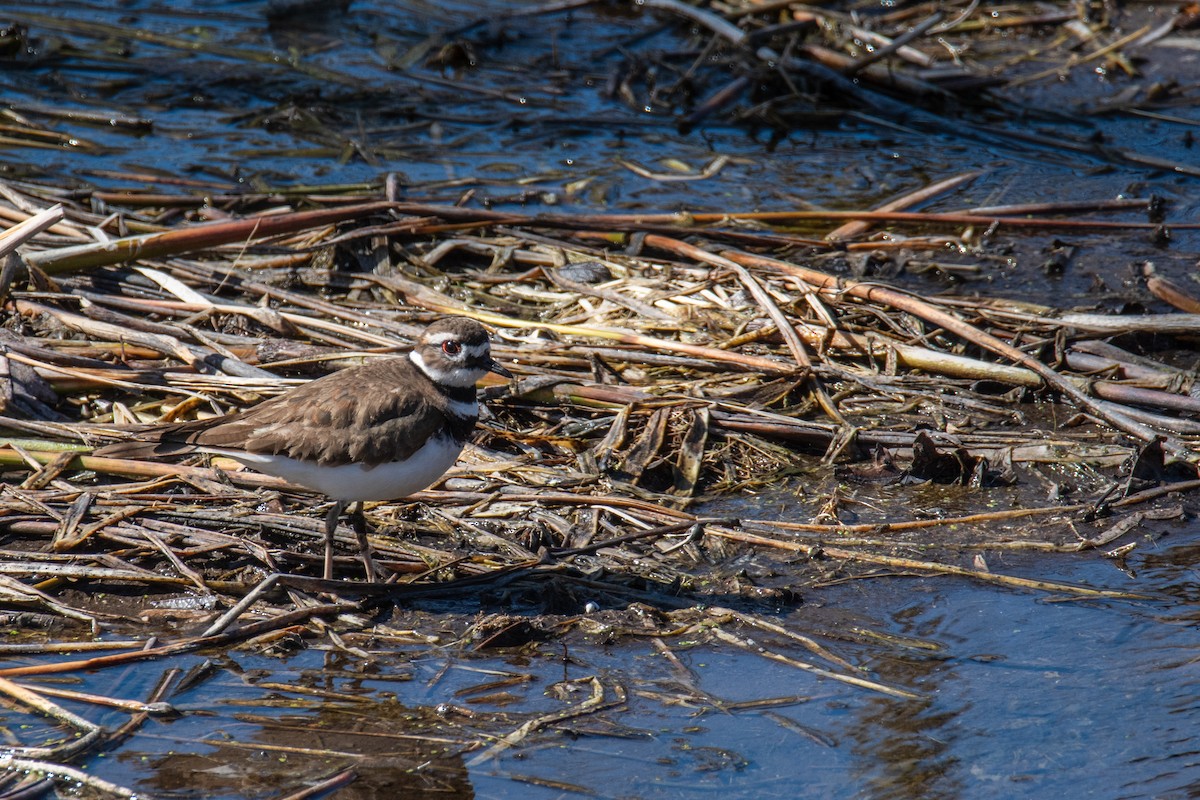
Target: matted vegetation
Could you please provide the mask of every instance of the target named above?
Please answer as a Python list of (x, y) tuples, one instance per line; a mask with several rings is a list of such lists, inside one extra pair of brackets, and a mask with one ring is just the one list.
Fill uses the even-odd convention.
[[(1194, 474), (1196, 422), (1188, 372), (1112, 344), (1115, 334), (1193, 332), (1191, 315), (1117, 316), (1070, 314), (992, 299), (924, 298), (880, 284), (836, 277), (818, 267), (844, 257), (845, 245), (797, 248), (789, 235), (744, 227), (755, 215), (690, 218), (682, 228), (669, 217), (540, 217), (375, 201), (300, 212), (274, 205), (269, 214), (92, 245), (52, 246), (85, 237), (89, 214), (75, 206), (48, 230), (47, 246), (26, 251), (31, 287), (9, 290), (9, 438), (0, 454), (7, 468), (32, 470), (21, 483), (5, 485), (5, 526), (35, 543), (12, 567), (21, 574), (103, 580), (237, 598), (272, 573), (310, 573), (322, 501), (229, 462), (135, 462), (87, 455), (94, 446), (121, 437), (120, 425), (228, 413), (317, 373), (357, 360), (392, 355), (437, 314), (468, 314), (496, 328), (496, 356), (519, 374), (516, 382), (483, 388), (490, 416), (458, 470), (419, 504), (382, 504), (371, 509), (378, 558), (396, 574), (396, 583), (350, 591), (394, 598), (475, 587), (498, 570), (520, 577), (585, 565), (700, 600), (705, 593), (705, 561), (745, 545), (895, 568), (972, 574), (987, 581), (1021, 580), (891, 553), (901, 543), (930, 543), (933, 528), (973, 529), (940, 543), (1017, 546), (980, 523), (1036, 518), (1071, 519), (1142, 513), (1137, 506), (1162, 491), (1135, 493), (1137, 481)], [(847, 484), (997, 486), (1031, 481), (1030, 470), (1059, 484), (1059, 503), (941, 518), (855, 509), (845, 523), (838, 491), (817, 499), (809, 520), (781, 521), (760, 513), (704, 516), (730, 493), (755, 492), (793, 474), (819, 472), (837, 463)], [(1063, 549), (1097, 546), (1104, 538), (1042, 523), (1029, 547)], [(960, 233), (904, 238), (905, 248), (974, 248)], [(140, 251), (160, 254), (131, 268), (110, 266)], [(56, 556), (38, 560), (47, 540)], [(197, 255), (167, 255), (175, 245)]]
[[(50, 631), (31, 651), (88, 650), (99, 632), (128, 634), (167, 607), (176, 637), (164, 643), (100, 641), (113, 655), (0, 670), (0, 690), (80, 733), (66, 748), (32, 748), (7, 766), (45, 771), (96, 744), (99, 730), (10, 678), (128, 663), (251, 640), (261, 644), (300, 636), (368, 660), (376, 647), (434, 640), (390, 615), (397, 606), (433, 599), (481, 598), (489, 611), (454, 632), (460, 645), (487, 649), (578, 631), (599, 636), (652, 636), (668, 657), (671, 637), (718, 641), (875, 692), (909, 697), (907, 690), (876, 682), (808, 636), (768, 620), (766, 611), (796, 606), (813, 585), (899, 573), (954, 576), (1069, 597), (1129, 596), (990, 569), (994, 551), (1067, 552), (1098, 548), (1119, 561), (1153, 523), (1181, 518), (1180, 494), (1199, 488), (1200, 426), (1188, 345), (1200, 331), (1200, 298), (1145, 267), (1144, 287), (1182, 313), (1113, 315), (1077, 312), (996, 297), (928, 296), (873, 278), (871, 266), (890, 263), (951, 278), (987, 268), (997, 231), (1129, 232), (1163, 237), (1197, 223), (1167, 219), (1153, 197), (920, 212), (911, 209), (953, 194), (977, 176), (963, 173), (872, 210), (538, 215), (444, 203), (400, 201), (396, 185), (216, 196), (58, 189), (17, 180), (0, 185), (0, 214), (13, 225), (2, 239), (0, 523), (6, 533), (0, 582), (11, 623)], [(127, 425), (231, 413), (337, 367), (403, 352), (424, 325), (444, 313), (471, 316), (494, 329), (495, 355), (518, 376), (481, 388), (488, 413), (459, 465), (434, 491), (368, 508), (372, 549), (392, 580), (367, 584), (358, 571), (353, 533), (339, 530), (338, 581), (318, 580), (325, 500), (216, 457), (169, 464), (91, 456)], [(981, 52), (1000, 28), (1062, 25), (1040, 53), (1063, 69), (1120, 57), (1121, 47), (1191, 25), (1185, 12), (1132, 36), (1093, 25), (1084, 57), (1059, 52), (1078, 10), (1012, 6), (989, 18), (976, 2), (942, 10), (917, 5), (884, 17), (870, 37), (853, 15), (775, 5), (725, 13), (654, 0), (646, 5), (696, 22), (709, 38), (702, 61), (755, 74), (755, 105), (731, 118), (789, 128), (813, 100), (788, 82), (800, 73), (825, 92), (847, 83), (858, 114), (904, 106), (907, 124), (944, 129), (934, 105), (996, 83), (1039, 80), (1038, 68), (1001, 78), (986, 58), (934, 74), (906, 75), (911, 64), (934, 69), (920, 36), (971, 37)], [(486, 759), (539, 728), (623, 701), (594, 680), (574, 688), (591, 696), (564, 712), (509, 726), (503, 716), (440, 732)], [(709, 100), (680, 117), (690, 127), (723, 110), (754, 82), (740, 75), (728, 86), (703, 82)], [(1123, 163), (1167, 166), (1135, 151), (1059, 141), (1055, 144)], [(759, 647), (745, 630), (804, 644), (814, 664)], [(617, 82), (617, 97), (658, 105), (633, 78)], [(662, 179), (710, 178), (724, 167), (719, 160), (698, 174), (638, 173)], [(166, 685), (130, 722), (165, 711)], [(88, 779), (62, 767), (61, 779)]]

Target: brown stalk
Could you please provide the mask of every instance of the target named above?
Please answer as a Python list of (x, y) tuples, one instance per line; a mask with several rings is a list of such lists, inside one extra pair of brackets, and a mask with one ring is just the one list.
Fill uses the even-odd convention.
[[(247, 470), (218, 471), (214, 469), (192, 467), (176, 464), (83, 455), (79, 455), (67, 465), (70, 469), (95, 471), (99, 473), (141, 478), (178, 477), (221, 482), (223, 478), (251, 488), (261, 488), (284, 491), (294, 488), (280, 479)], [(21, 456), (10, 448), (0, 447), (0, 466), (23, 464)], [(48, 463), (59, 455), (54, 453), (29, 452), (30, 456), (41, 463)]]
[(49, 275), (64, 273), (131, 261), (175, 256), (215, 248), (220, 246), (287, 234), (359, 219), (388, 211), (393, 204), (379, 201), (349, 206), (282, 214), (207, 224), (103, 242), (27, 253), (25, 258), (29, 264)]
[(700, 212), (573, 215), (549, 214), (524, 215), (426, 204), (398, 203), (393, 206), (397, 211), (462, 220), (566, 229), (574, 228), (613, 231), (639, 230), (657, 226), (666, 226), (679, 233), (698, 226), (717, 225), (731, 221), (750, 221), (785, 224), (799, 222), (834, 222), (858, 220), (877, 222), (909, 222), (917, 224), (988, 227), (994, 224), (1009, 228), (1080, 230), (1155, 230), (1164, 226), (1179, 229), (1200, 229), (1200, 222), (1174, 222), (1160, 223), (1065, 219), (952, 212), (937, 213), (932, 212), (850, 210), (739, 212), (704, 213)]
[[(979, 177), (980, 172), (968, 172), (939, 181), (890, 201), (874, 210), (883, 212), (902, 211), (925, 202), (940, 194), (950, 191)], [(839, 226), (825, 236), (826, 240), (833, 242), (843, 242), (861, 235), (872, 228), (871, 221), (857, 220)]]
[(1152, 274), (1146, 278), (1147, 289), (1157, 298), (1186, 313), (1195, 314), (1200, 314), (1200, 298), (1175, 282), (1157, 275)]

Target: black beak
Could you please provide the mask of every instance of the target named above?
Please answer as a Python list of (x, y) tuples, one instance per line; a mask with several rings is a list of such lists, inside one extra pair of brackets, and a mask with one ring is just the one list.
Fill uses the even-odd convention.
[(502, 376), (511, 379), (514, 377), (512, 373), (494, 359), (489, 358), (486, 366), (488, 371)]

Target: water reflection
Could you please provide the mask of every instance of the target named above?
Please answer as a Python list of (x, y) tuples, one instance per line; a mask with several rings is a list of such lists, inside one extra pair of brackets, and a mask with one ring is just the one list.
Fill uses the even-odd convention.
[(941, 729), (949, 725), (956, 715), (950, 711), (935, 712), (933, 703), (914, 701), (901, 703), (877, 699), (869, 702), (846, 732), (846, 739), (854, 742), (853, 751), (860, 765), (855, 771), (854, 780), (865, 796), (877, 798), (960, 798), (961, 785), (950, 772), (955, 760), (952, 745), (940, 736)]
[[(1136, 568), (1144, 577), (1152, 580), (1159, 590), (1189, 604), (1200, 604), (1200, 545), (1176, 545), (1163, 550), (1144, 552), (1135, 562)], [(1200, 609), (1191, 609), (1183, 612), (1193, 617)]]
[(275, 797), (281, 788), (316, 783), (350, 767), (357, 777), (337, 793), (337, 797), (358, 800), (392, 800), (396, 798), (473, 798), (475, 793), (455, 740), (437, 736), (437, 729), (415, 713), (386, 702), (373, 702), (354, 709), (326, 706), (306, 714), (287, 714), (274, 719), (248, 714), (242, 726), (224, 726), (187, 751), (177, 750), (153, 756), (138, 753), (137, 760), (149, 762), (150, 774), (138, 787), (153, 794), (184, 794), (207, 797)]
[[(898, 632), (934, 637), (948, 644), (948, 659), (893, 651), (871, 663), (880, 678), (923, 690), (929, 699), (925, 704), (872, 698), (845, 729), (854, 746), (861, 797), (942, 798), (1030, 796), (1113, 796), (1118, 785), (1131, 796), (1159, 796), (1187, 785), (1184, 775), (1197, 767), (1190, 729), (1196, 723), (1200, 635), (1195, 625), (1178, 625), (1180, 608), (1170, 604), (1068, 602), (1048, 603), (1035, 596), (950, 582), (920, 582), (921, 605), (907, 605), (892, 617)], [(1176, 595), (1194, 590), (1194, 545), (1146, 560), (1141, 579), (1154, 572), (1154, 584)], [(1093, 581), (1115, 573), (1103, 560), (1070, 559), (1056, 565), (1073, 579)], [(898, 586), (875, 597), (905, 602)], [(911, 589), (913, 581), (895, 581)]]

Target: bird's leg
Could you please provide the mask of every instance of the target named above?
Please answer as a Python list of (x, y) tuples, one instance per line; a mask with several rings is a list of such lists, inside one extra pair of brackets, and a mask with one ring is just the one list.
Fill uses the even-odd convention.
[(345, 501), (335, 500), (326, 517), (325, 524), (325, 538), (324, 571), (323, 576), (325, 580), (333, 580), (333, 550), (335, 533), (338, 522), (347, 505)]
[(371, 583), (376, 582), (378, 576), (367, 537), (366, 523), (364, 514), (363, 501), (358, 501), (353, 507), (350, 514), (350, 519), (359, 544), (360, 552), (366, 575), (367, 582)]

